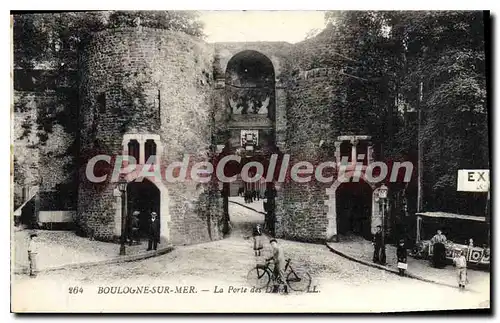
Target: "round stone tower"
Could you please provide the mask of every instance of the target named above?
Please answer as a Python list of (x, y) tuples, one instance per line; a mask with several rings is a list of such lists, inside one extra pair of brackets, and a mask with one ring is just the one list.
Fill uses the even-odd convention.
[[(285, 238), (312, 241), (336, 240), (339, 235), (352, 233), (369, 238), (379, 223), (380, 211), (373, 199), (375, 184), (365, 180), (364, 171), (372, 160), (371, 135), (355, 125), (359, 119), (368, 117), (353, 108), (346, 106), (345, 102), (350, 90), (348, 82), (361, 82), (354, 77), (344, 73), (345, 59), (336, 55), (335, 43), (326, 31), (318, 36), (298, 44), (291, 53), (294, 64), (289, 81), (288, 90), (286, 153), (290, 154), (290, 164), (301, 162), (310, 162), (313, 168), (311, 180), (304, 183), (289, 180), (283, 184), (283, 199), (279, 202), (282, 208), (277, 218), (278, 236)], [(338, 181), (341, 167), (345, 167), (345, 178), (351, 178), (357, 160), (361, 163), (360, 179), (351, 184)], [(329, 166), (317, 167), (327, 162)], [(318, 168), (322, 179), (318, 179)]]
[[(175, 244), (200, 242), (220, 238), (217, 211), (207, 212), (209, 208), (216, 208), (210, 187), (201, 187), (192, 181), (166, 182), (165, 175), (166, 165), (182, 160), (185, 153), (200, 161), (207, 158), (205, 153), (211, 144), (211, 101), (213, 48), (202, 41), (181, 33), (138, 26), (133, 28), (109, 29), (95, 34), (85, 46), (80, 59), (81, 80), (80, 89), (80, 166), (77, 223), (83, 233), (101, 240), (112, 240), (121, 235), (122, 217), (128, 217), (134, 210), (139, 212), (140, 234), (146, 234), (150, 213), (154, 211), (159, 215), (161, 239)], [(120, 155), (133, 157), (136, 161), (136, 171), (127, 174), (127, 194), (121, 194), (117, 188), (116, 177), (112, 179), (112, 170)], [(141, 176), (140, 171), (145, 163), (158, 167), (160, 176)], [(106, 179), (97, 183), (88, 176), (89, 171), (97, 177), (107, 175)], [(95, 163), (88, 163), (99, 154), (111, 157)], [(123, 198), (125, 207), (121, 207)]]

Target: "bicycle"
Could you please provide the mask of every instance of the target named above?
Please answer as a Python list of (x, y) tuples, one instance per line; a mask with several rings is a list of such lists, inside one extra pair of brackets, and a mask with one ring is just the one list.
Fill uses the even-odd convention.
[[(286, 283), (292, 290), (297, 291), (304, 291), (308, 290), (311, 284), (311, 278), (310, 274), (306, 271), (300, 272), (293, 269), (290, 263), (292, 259), (288, 258), (285, 265), (284, 274), (286, 277)], [(247, 281), (252, 285), (257, 288), (261, 288), (268, 287), (271, 281), (276, 281), (278, 278), (274, 276), (274, 271), (269, 267), (270, 262), (266, 262), (266, 265), (258, 264), (247, 273)]]

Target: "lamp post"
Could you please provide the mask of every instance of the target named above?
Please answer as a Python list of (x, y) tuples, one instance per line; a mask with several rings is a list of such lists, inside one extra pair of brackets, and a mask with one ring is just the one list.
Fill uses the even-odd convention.
[(379, 197), (382, 207), (382, 242), (385, 247), (385, 208), (388, 190), (387, 186), (385, 184), (381, 184), (383, 185), (379, 188)]
[(126, 219), (126, 212), (125, 201), (126, 197), (127, 181), (125, 178), (121, 177), (118, 182), (118, 188), (121, 193), (121, 227), (120, 248), (119, 255), (125, 255), (126, 253), (125, 241)]
[(383, 183), (379, 189), (378, 195), (382, 208), (381, 217), (382, 215), (382, 246), (380, 258), (381, 263), (385, 263), (386, 258), (385, 251), (385, 209), (387, 197), (388, 189), (386, 185), (384, 184)]

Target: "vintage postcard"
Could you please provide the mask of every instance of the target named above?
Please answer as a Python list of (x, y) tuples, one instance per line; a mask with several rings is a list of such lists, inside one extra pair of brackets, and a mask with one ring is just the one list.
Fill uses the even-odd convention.
[(45, 312), (256, 313), (366, 313), (478, 309), (490, 312), (490, 167), (489, 109), (490, 19), (488, 11), (113, 11), (11, 12), (12, 55), (11, 311), (17, 313)]

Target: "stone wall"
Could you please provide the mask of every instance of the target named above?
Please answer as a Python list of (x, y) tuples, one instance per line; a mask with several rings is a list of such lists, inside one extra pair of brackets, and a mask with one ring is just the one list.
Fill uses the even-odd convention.
[(231, 58), (240, 52), (249, 50), (258, 52), (264, 55), (271, 60), (274, 70), (276, 78), (280, 78), (289, 68), (289, 54), (293, 45), (285, 42), (236, 42), (232, 43), (217, 43), (214, 45), (215, 53), (215, 57), (213, 69), (215, 79), (225, 78), (226, 67)]
[[(82, 167), (86, 166), (86, 160), (99, 153), (105, 153), (114, 156), (122, 153), (123, 134), (153, 134), (161, 136), (161, 168), (165, 169), (168, 164), (182, 160), (184, 153), (193, 156), (193, 161), (207, 160), (207, 152), (211, 144), (213, 78), (211, 72), (214, 48), (198, 40), (180, 33), (141, 27), (102, 31), (96, 34), (86, 48), (82, 56), (82, 80), (81, 84), (82, 102), (82, 113), (81, 128), (83, 160)], [(182, 183), (168, 183), (164, 181), (158, 185), (165, 187), (168, 192), (168, 236), (173, 244), (187, 244), (221, 238), (218, 228), (218, 202), (217, 191), (210, 186), (202, 193), (196, 183), (189, 181)], [(100, 228), (96, 238), (106, 240), (113, 239), (114, 221), (103, 223), (100, 219), (114, 219), (116, 203), (111, 195), (116, 184), (106, 182), (101, 190), (91, 187), (96, 185), (91, 183), (84, 177), (80, 177), (78, 220), (84, 232), (90, 231), (98, 222), (106, 228)], [(103, 108), (102, 94), (106, 97)], [(167, 203), (163, 198), (161, 203)]]
[(76, 161), (78, 153), (77, 138), (77, 118), (78, 96), (72, 91), (14, 91), (14, 150), (15, 170), (14, 177), (16, 206), (21, 203), (21, 187), (39, 186), (40, 204), (40, 210), (44, 211), (61, 210), (76, 210)]
[[(332, 107), (335, 103), (336, 97), (334, 93), (335, 78), (326, 77), (319, 79), (304, 78), (305, 73), (301, 73), (289, 82), (289, 86), (287, 90), (286, 141), (284, 153), (290, 154), (290, 169), (296, 163), (302, 161), (310, 162), (314, 167), (325, 161), (334, 161), (334, 148), (324, 143), (329, 142), (334, 133), (333, 121), (336, 116), (332, 112)], [(326, 233), (329, 223), (326, 215), (328, 209), (325, 203), (326, 197), (326, 188), (332, 184), (326, 184), (316, 181), (312, 175), (312, 180), (307, 183), (297, 183), (288, 178), (287, 182), (282, 185), (282, 194), (278, 194), (277, 208), (277, 235), (284, 238), (311, 241), (322, 241), (327, 239)], [(332, 170), (326, 169), (323, 174), (325, 177), (331, 175)]]
[[(80, 56), (78, 96), (70, 91), (43, 91), (43, 95), (26, 92), (15, 93), (15, 153), (17, 166), (21, 171), (15, 174), (15, 183), (42, 183), (41, 196), (42, 209), (71, 209), (71, 203), (78, 203), (76, 221), (82, 233), (103, 240), (113, 240), (117, 235), (117, 198), (112, 194), (117, 185), (108, 179), (99, 184), (89, 182), (85, 175), (88, 160), (101, 153), (114, 157), (123, 153), (123, 135), (159, 135), (162, 171), (170, 162), (181, 161), (185, 153), (193, 156), (191, 163), (210, 160), (212, 145), (224, 145), (229, 137), (238, 138), (238, 127), (230, 124), (225, 81), (226, 66), (233, 56), (249, 49), (263, 54), (272, 62), (275, 75), (275, 111), (271, 123), (275, 130), (276, 144), (282, 153), (291, 154), (290, 167), (298, 161), (309, 161), (315, 166), (324, 161), (334, 161), (333, 138), (351, 131), (345, 117), (346, 81), (342, 68), (346, 58), (336, 52), (334, 36), (326, 31), (316, 37), (294, 45), (286, 43), (227, 43), (209, 44), (181, 33), (143, 27), (110, 29), (96, 33), (88, 43), (83, 44)], [(156, 185), (162, 192), (168, 215), (160, 214), (168, 230), (167, 238), (174, 244), (189, 244), (222, 238), (223, 202), (216, 181), (201, 185), (194, 182), (169, 183), (164, 180)], [(314, 181), (302, 184), (289, 181), (277, 186), (276, 209), (276, 235), (282, 238), (310, 241), (330, 240), (335, 222), (329, 217), (327, 188), (332, 185)], [(71, 169), (78, 172), (78, 198), (63, 195), (76, 181)], [(111, 166), (104, 163), (97, 165), (98, 172), (110, 174)]]

